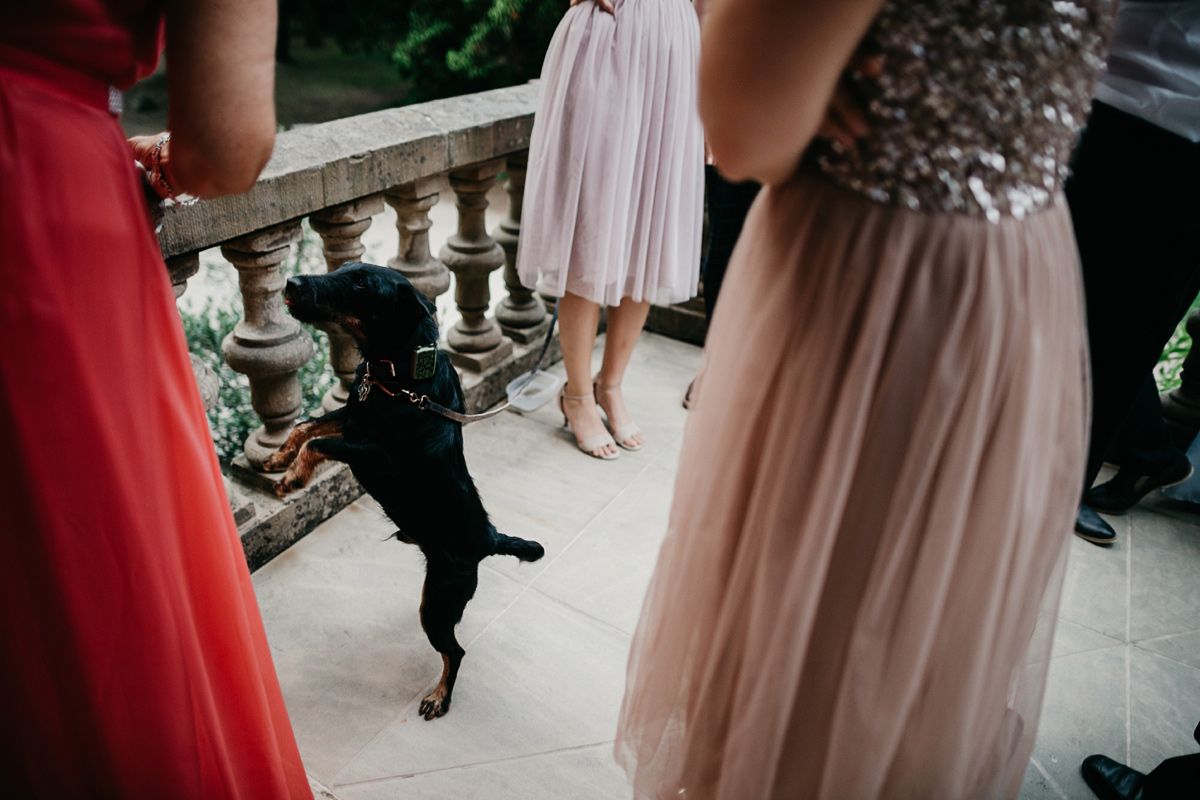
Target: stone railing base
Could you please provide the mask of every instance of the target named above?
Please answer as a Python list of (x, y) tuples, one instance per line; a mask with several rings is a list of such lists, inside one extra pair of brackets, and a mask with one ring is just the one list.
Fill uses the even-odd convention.
[(651, 306), (646, 326), (646, 330), (695, 345), (703, 346), (707, 328), (707, 323), (704, 312), (703, 298), (694, 298), (683, 303), (667, 306)]
[(238, 527), (246, 559), (251, 570), (257, 569), (312, 531), (316, 527), (361, 496), (362, 489), (345, 464), (333, 463), (322, 466), (308, 486), (281, 501), (274, 494), (274, 484), (283, 474), (265, 475), (254, 471), (242, 457), (226, 470), (240, 490), (241, 496), (255, 508), (252, 516)]

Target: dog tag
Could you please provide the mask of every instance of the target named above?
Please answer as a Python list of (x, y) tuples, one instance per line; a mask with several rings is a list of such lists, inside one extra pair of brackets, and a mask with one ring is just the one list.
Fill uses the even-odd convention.
[(368, 381), (364, 380), (359, 384), (357, 391), (357, 397), (360, 402), (365, 402), (370, 393), (371, 385)]
[(412, 377), (416, 380), (426, 380), (433, 377), (436, 373), (437, 363), (437, 345), (426, 345), (418, 347), (413, 351), (412, 366)]

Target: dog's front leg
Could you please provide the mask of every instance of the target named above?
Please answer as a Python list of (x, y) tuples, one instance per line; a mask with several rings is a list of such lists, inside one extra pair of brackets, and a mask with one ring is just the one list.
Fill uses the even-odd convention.
[(303, 446), (310, 440), (317, 437), (336, 436), (341, 434), (342, 426), (347, 415), (346, 407), (342, 407), (317, 418), (300, 423), (293, 428), (285, 442), (277, 452), (264, 461), (263, 467), (266, 472), (275, 472), (284, 470), (295, 460)]
[(339, 436), (311, 438), (301, 446), (299, 452), (283, 478), (276, 486), (276, 494), (281, 498), (306, 485), (318, 465), (326, 460), (340, 461), (349, 464), (352, 468), (355, 463), (367, 458), (379, 458), (383, 453), (377, 445), (369, 443), (349, 442)]

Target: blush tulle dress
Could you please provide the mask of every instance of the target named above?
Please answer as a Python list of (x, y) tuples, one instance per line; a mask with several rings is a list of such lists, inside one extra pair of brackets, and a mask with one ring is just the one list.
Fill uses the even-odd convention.
[(529, 156), (517, 265), (522, 284), (560, 298), (566, 291), (599, 304), (619, 305), (623, 298), (662, 304), (684, 301), (697, 294), (704, 190), (703, 137), (697, 110), (699, 27), (695, 10), (689, 0), (615, 0), (612, 15), (588, 0), (570, 8), (555, 32), (544, 62)]
[(1075, 243), (1060, 185), (1103, 58), (1112, 4), (1103, 0), (1045, 3), (994, 0), (895, 0), (884, 4), (865, 45), (884, 54), (885, 76), (863, 80), (872, 132), (856, 154), (813, 149), (799, 175), (759, 194), (723, 285), (684, 439), (670, 523), (634, 639), (616, 749), (639, 798), (754, 800), (1015, 797), (1025, 772), (1037, 727), (1066, 555), (1084, 465), (1089, 411), (1081, 286)]
[(121, 127), (109, 110), (109, 85), (128, 86), (157, 61), (162, 21), (161, 3), (132, 0), (49, 0), (6, 8), (0, 30), (0, 448), (5, 464), (0, 485), (0, 737), (0, 769), (6, 797), (131, 799), (306, 798), (311, 796), (275, 674), (244, 557), (230, 512), (170, 287)]

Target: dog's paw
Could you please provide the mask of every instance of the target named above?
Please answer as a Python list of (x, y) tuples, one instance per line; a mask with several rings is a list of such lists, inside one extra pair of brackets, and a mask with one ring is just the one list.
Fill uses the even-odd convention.
[(419, 708), (419, 714), (427, 721), (440, 717), (446, 714), (450, 707), (450, 698), (443, 687), (441, 685), (430, 694), (423, 698)]
[(288, 474), (275, 485), (275, 495), (281, 499), (303, 487), (304, 481), (295, 475)]
[(291, 463), (295, 459), (296, 453), (281, 450), (273, 454), (263, 462), (263, 470), (267, 472), (279, 472), (285, 470)]

